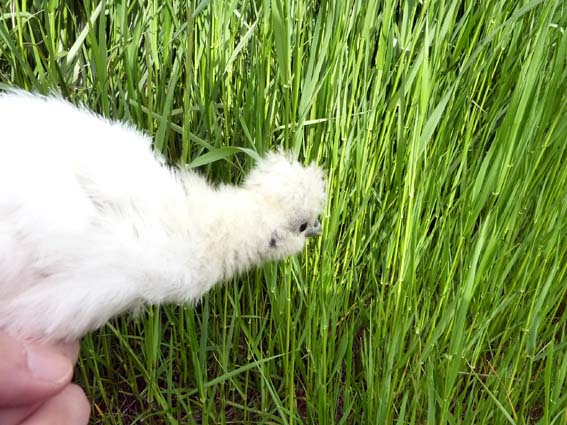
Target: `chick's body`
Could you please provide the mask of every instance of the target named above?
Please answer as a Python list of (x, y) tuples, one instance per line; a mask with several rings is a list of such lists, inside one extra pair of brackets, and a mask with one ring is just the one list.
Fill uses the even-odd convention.
[(324, 186), (321, 171), (314, 166), (304, 167), (282, 154), (272, 153), (262, 160), (250, 174), (242, 187), (228, 186), (213, 187), (197, 174), (167, 167), (151, 150), (151, 139), (124, 123), (112, 122), (58, 98), (38, 96), (18, 91), (0, 95), (0, 327), (9, 332), (40, 339), (72, 339), (100, 326), (113, 316), (146, 303), (180, 303), (198, 299), (216, 283), (265, 260), (278, 259), (297, 253), (304, 245), (306, 237), (319, 231), (317, 218), (324, 201)]

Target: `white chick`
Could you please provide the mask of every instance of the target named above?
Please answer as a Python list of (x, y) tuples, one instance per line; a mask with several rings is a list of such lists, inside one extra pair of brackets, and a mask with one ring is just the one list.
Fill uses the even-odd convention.
[(152, 150), (150, 138), (124, 123), (110, 121), (83, 108), (78, 108), (58, 97), (47, 97), (11, 90), (0, 95), (0, 329), (28, 338), (44, 340), (72, 340), (102, 325), (115, 315), (148, 304), (185, 303), (197, 300), (215, 284), (264, 261), (281, 259), (302, 251), (307, 237), (321, 233), (318, 217), (324, 205), (325, 187), (322, 171), (314, 165), (304, 167), (281, 152), (270, 153), (257, 164), (241, 186), (212, 186), (202, 177), (190, 171), (169, 168)]

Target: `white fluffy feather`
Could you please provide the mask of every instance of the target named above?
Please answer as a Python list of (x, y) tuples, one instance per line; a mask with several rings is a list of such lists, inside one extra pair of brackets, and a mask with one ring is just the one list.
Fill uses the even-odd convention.
[(282, 153), (269, 153), (251, 172), (242, 186), (211, 186), (200, 176), (192, 172), (169, 168), (152, 152), (150, 138), (126, 124), (110, 121), (56, 97), (44, 97), (19, 91), (0, 94), (0, 328), (16, 334), (39, 339), (72, 339), (100, 326), (113, 316), (144, 304), (183, 303), (198, 299), (216, 283), (267, 260), (279, 259), (302, 251), (307, 236), (320, 232), (318, 219), (326, 198), (322, 171), (313, 165), (305, 168)]

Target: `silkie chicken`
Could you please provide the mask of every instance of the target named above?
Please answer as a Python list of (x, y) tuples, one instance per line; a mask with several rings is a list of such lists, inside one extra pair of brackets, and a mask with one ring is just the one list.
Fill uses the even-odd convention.
[(42, 96), (13, 89), (0, 95), (0, 329), (12, 334), (35, 340), (71, 340), (99, 327), (116, 315), (148, 304), (189, 303), (196, 301), (216, 284), (265, 261), (278, 260), (300, 252), (309, 237), (322, 233), (318, 217), (323, 211), (326, 194), (322, 170), (313, 164), (305, 167), (281, 151), (269, 153), (251, 171), (240, 186), (212, 185), (196, 172), (167, 166), (162, 158), (152, 151), (150, 138), (127, 124), (108, 120), (82, 107), (77, 107), (57, 96)]

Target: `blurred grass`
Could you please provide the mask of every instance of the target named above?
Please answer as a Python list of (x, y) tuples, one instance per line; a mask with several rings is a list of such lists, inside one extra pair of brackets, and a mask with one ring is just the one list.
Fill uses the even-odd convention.
[(1, 0), (0, 5), (0, 83), (43, 92), (55, 90), (110, 117), (128, 120), (155, 136), (155, 146), (170, 160), (197, 166), (217, 180), (238, 181), (256, 156), (278, 145), (294, 149), (302, 159), (316, 161), (328, 170), (329, 194), (324, 236), (299, 257), (257, 270), (214, 290), (198, 306), (151, 308), (139, 319), (122, 318), (84, 339), (77, 376), (93, 403), (92, 424), (168, 423), (223, 423), (344, 424), (567, 423), (567, 339), (566, 335), (567, 235), (567, 9), (564, 1), (397, 1), (391, 0), (265, 1), (25, 1)]

